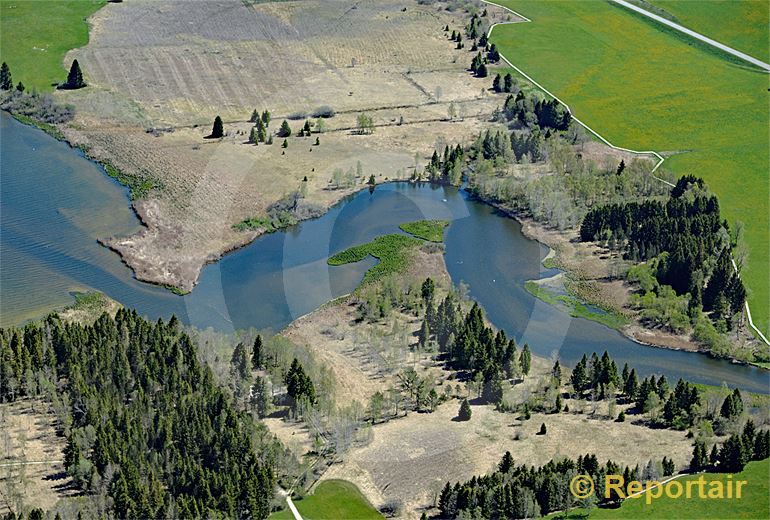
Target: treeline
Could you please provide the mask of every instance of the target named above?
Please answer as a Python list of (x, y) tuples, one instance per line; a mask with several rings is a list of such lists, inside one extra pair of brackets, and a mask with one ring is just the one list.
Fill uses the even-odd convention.
[(57, 414), (59, 434), (66, 436), (65, 467), (77, 487), (88, 493), (109, 496), (110, 514), (118, 518), (196, 518), (209, 516), (267, 518), (276, 479), (273, 467), (284, 451), (264, 427), (235, 409), (229, 396), (217, 386), (210, 369), (199, 362), (197, 348), (175, 319), (150, 323), (133, 311), (120, 309), (114, 319), (104, 313), (92, 326), (64, 323), (55, 315), (21, 328), (0, 329), (0, 399), (6, 402), (24, 397), (48, 399)]
[(737, 473), (743, 470), (747, 462), (762, 460), (770, 457), (770, 430), (758, 431), (753, 421), (747, 420), (741, 433), (735, 433), (729, 436), (720, 447), (715, 442), (710, 452), (704, 440), (697, 440), (694, 447), (690, 467), (690, 471), (713, 471), (731, 473)]
[(495, 471), (491, 474), (475, 477), (464, 483), (446, 484), (439, 497), (440, 519), (465, 518), (507, 519), (540, 517), (555, 511), (565, 510), (576, 505), (578, 501), (570, 490), (570, 483), (576, 475), (589, 475), (596, 484), (595, 495), (603, 505), (615, 502), (619, 499), (613, 491), (609, 498), (605, 498), (604, 485), (606, 475), (623, 475), (626, 483), (632, 480), (654, 480), (674, 474), (674, 463), (665, 457), (659, 464), (651, 460), (645, 468), (622, 467), (611, 461), (600, 464), (595, 454), (588, 454), (575, 460), (567, 458), (557, 461), (551, 461), (539, 467), (516, 464), (510, 452), (506, 452)]
[(720, 211), (717, 197), (707, 191), (703, 180), (691, 176), (683, 176), (678, 180), (667, 201), (649, 200), (641, 203), (633, 202), (600, 206), (587, 213), (580, 227), (580, 236), (582, 241), (612, 240), (618, 249), (625, 250), (625, 257), (635, 262), (657, 259), (655, 276), (659, 284), (670, 286), (678, 295), (689, 294), (689, 310), (694, 321), (702, 309), (712, 313), (714, 321), (722, 321), (728, 329), (732, 328), (732, 316), (741, 312), (746, 299), (746, 290), (740, 278), (732, 267), (727, 223), (720, 221)]

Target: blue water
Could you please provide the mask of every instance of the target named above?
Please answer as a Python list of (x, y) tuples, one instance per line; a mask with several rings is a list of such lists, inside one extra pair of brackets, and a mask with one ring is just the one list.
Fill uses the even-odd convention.
[(471, 296), (483, 305), (493, 323), (542, 356), (557, 355), (570, 366), (585, 353), (607, 351), (621, 364), (628, 361), (641, 375), (664, 374), (671, 380), (683, 377), (691, 381), (718, 385), (722, 383), (768, 394), (770, 377), (766, 371), (693, 354), (642, 346), (595, 322), (574, 318), (536, 299), (524, 290), (524, 281), (557, 273), (540, 265), (547, 249), (521, 235), (520, 225), (453, 188), (391, 184), (360, 193), (339, 204), (322, 217), (264, 237), (204, 268), (198, 286), (187, 296), (179, 297), (164, 289), (136, 281), (118, 256), (98, 244), (96, 238), (133, 233), (140, 226), (128, 207), (126, 191), (106, 176), (98, 167), (67, 146), (2, 114), (0, 118), (0, 223), (0, 325), (17, 324), (72, 301), (72, 291), (97, 289), (152, 319), (175, 314), (186, 323), (228, 331), (249, 327), (277, 330), (330, 299), (354, 290), (374, 259), (335, 268), (325, 265), (328, 255), (398, 229), (400, 223), (425, 218), (440, 218), (452, 221), (446, 236), (446, 265), (455, 283), (467, 283)]

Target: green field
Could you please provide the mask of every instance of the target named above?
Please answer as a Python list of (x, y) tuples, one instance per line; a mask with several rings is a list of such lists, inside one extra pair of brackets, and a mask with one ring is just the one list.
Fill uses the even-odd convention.
[[(329, 480), (319, 483), (312, 495), (307, 496), (300, 500), (295, 500), (294, 503), (303, 518), (307, 520), (374, 520), (383, 518), (361, 493), (355, 485), (349, 482), (341, 480)], [(270, 515), (269, 520), (293, 520), (293, 516), (288, 508)]]
[[(743, 487), (741, 499), (700, 499), (696, 497), (688, 499), (681, 497), (677, 499), (666, 497), (655, 499), (648, 505), (644, 494), (637, 499), (626, 500), (619, 509), (574, 510), (566, 514), (552, 514), (548, 518), (579, 519), (583, 518), (600, 519), (754, 519), (766, 519), (770, 510), (770, 459), (749, 463), (742, 473), (733, 475), (732, 481), (744, 480), (748, 483)], [(705, 481), (719, 480), (723, 482), (728, 481), (728, 475), (723, 473), (705, 473)], [(679, 479), (685, 486), (688, 480), (698, 480), (700, 474)]]
[[(770, 62), (770, 9), (767, 0), (648, 0), (650, 4), (665, 11), (677, 23), (766, 62)], [(665, 15), (656, 11), (661, 17)]]
[(770, 322), (769, 201), (768, 162), (769, 158), (768, 75), (737, 64), (699, 46), (690, 46), (681, 36), (661, 31), (657, 25), (613, 4), (599, 0), (586, 0), (578, 2), (518, 0), (501, 0), (500, 3), (530, 18), (533, 22), (498, 26), (492, 31), (492, 40), (507, 58), (570, 105), (577, 116), (616, 145), (639, 150), (653, 150), (672, 155), (663, 165), (679, 175), (689, 173), (703, 177), (719, 196), (724, 216), (733, 224), (738, 219), (746, 224), (746, 237), (750, 252), (748, 263), (742, 274), (750, 292), (749, 300), (755, 324), (767, 335)]
[(15, 83), (22, 81), (27, 88), (34, 88), (40, 91), (49, 91), (53, 89), (52, 84), (66, 80), (67, 71), (62, 64), (66, 51), (85, 45), (88, 41), (88, 26), (85, 19), (105, 4), (107, 0), (0, 0), (0, 61), (8, 62)]

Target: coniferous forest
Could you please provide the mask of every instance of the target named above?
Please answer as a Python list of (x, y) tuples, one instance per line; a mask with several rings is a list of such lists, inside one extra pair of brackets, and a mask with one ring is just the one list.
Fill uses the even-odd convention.
[(185, 518), (218, 517), (262, 519), (268, 516), (276, 482), (275, 463), (284, 451), (263, 426), (235, 408), (230, 398), (216, 383), (210, 369), (199, 361), (196, 347), (175, 318), (151, 323), (138, 316), (135, 311), (119, 310), (114, 319), (104, 313), (92, 326), (64, 323), (54, 314), (38, 324), (0, 330), (0, 400), (7, 402), (26, 397), (43, 397), (50, 399), (58, 417), (58, 433), (68, 438), (64, 454), (65, 468), (77, 486), (87, 495), (105, 494), (112, 514), (118, 518)]

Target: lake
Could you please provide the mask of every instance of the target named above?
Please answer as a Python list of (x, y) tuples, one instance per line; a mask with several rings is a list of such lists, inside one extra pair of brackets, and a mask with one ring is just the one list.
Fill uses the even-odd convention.
[(523, 289), (526, 280), (551, 276), (559, 271), (542, 268), (541, 261), (548, 249), (522, 235), (519, 224), (454, 188), (396, 183), (378, 186), (372, 194), (365, 190), (341, 202), (319, 219), (307, 221), (282, 232), (266, 235), (203, 269), (198, 285), (189, 295), (179, 296), (159, 287), (137, 281), (116, 254), (96, 243), (98, 238), (134, 233), (141, 226), (128, 205), (127, 190), (105, 175), (102, 169), (63, 143), (2, 113), (0, 119), (0, 324), (4, 326), (18, 324), (72, 302), (75, 291), (99, 290), (151, 319), (176, 315), (185, 323), (227, 331), (251, 327), (276, 331), (334, 297), (352, 292), (375, 259), (333, 268), (325, 264), (328, 256), (346, 248), (398, 230), (398, 224), (429, 217), (451, 220), (446, 236), (446, 264), (454, 283), (466, 283), (471, 296), (483, 306), (492, 322), (542, 356), (557, 355), (570, 367), (585, 353), (607, 351), (621, 365), (627, 361), (640, 375), (665, 374), (671, 382), (682, 376), (690, 381), (718, 385), (722, 383), (769, 394), (770, 374), (763, 370), (689, 353), (643, 346), (596, 322), (574, 318), (535, 298)]

